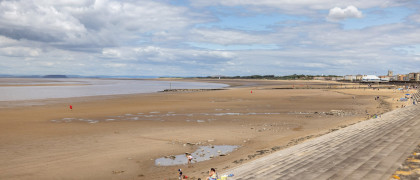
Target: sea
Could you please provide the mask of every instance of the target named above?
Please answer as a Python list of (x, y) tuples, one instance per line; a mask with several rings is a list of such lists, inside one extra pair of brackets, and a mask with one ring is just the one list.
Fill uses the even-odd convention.
[(152, 93), (162, 91), (166, 89), (214, 89), (227, 87), (229, 85), (215, 83), (193, 82), (167, 81), (145, 80), (101, 79), (84, 79), (78, 78), (48, 79), (42, 78), (44, 79), (35, 79), (32, 81), (27, 79), (23, 81), (18, 79), (15, 81), (8, 79), (8, 81), (0, 81), (0, 101), (12, 101), (35, 100), (55, 98), (88, 97), (86, 96), (117, 95), (147, 93)]

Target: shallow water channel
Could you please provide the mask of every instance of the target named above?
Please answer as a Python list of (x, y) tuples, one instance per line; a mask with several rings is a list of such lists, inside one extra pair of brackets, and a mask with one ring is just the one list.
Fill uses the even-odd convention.
[[(215, 145), (213, 146), (200, 146), (196, 151), (191, 154), (193, 157), (192, 163), (194, 163), (209, 160), (215, 157), (219, 156), (223, 156), (235, 150), (240, 146), (226, 145)], [(182, 155), (176, 155), (168, 156), (156, 159), (155, 161), (155, 165), (160, 166), (169, 166), (176, 165), (187, 164), (188, 160), (185, 154), (180, 154)]]

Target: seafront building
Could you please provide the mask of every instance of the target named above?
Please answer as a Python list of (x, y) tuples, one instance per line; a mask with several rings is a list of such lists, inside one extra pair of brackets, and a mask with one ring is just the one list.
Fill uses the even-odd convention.
[(393, 71), (389, 70), (388, 71), (387, 75), (375, 76), (377, 75), (364, 75), (360, 74), (354, 75), (347, 75), (340, 77), (334, 77), (318, 76), (312, 78), (315, 80), (331, 80), (340, 81), (361, 82), (415, 82), (420, 83), (420, 72), (413, 72), (406, 74), (398, 74), (394, 75)]
[(347, 75), (343, 76), (343, 80), (345, 81), (358, 82), (419, 82), (420, 84), (420, 72), (412, 72), (408, 74), (398, 74), (394, 75), (393, 71), (389, 70), (387, 75), (378, 76), (374, 75), (359, 75), (361, 74), (355, 75)]

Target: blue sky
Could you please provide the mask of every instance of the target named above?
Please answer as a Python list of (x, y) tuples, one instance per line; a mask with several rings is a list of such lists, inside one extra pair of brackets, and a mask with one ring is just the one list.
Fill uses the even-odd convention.
[(300, 74), (385, 74), (389, 69), (399, 73), (420, 72), (420, 3), (414, 0), (398, 1), (371, 0), (367, 2), (356, 0), (341, 1), (335, 0), (322, 0), (314, 1), (298, 0), (294, 1), (284, 0), (239, 1), (235, 0), (158, 0), (154, 1), (108, 0), (50, 1), (44, 0), (36, 1), (22, 0), (10, 1), (0, 1), (0, 74), (38, 75), (53, 74), (128, 76), (184, 76), (239, 75), (270, 74), (277, 75)]

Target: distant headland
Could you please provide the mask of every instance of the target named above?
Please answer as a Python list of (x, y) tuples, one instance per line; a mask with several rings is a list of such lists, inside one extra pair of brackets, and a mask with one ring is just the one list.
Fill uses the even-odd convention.
[(46, 76), (42, 76), (42, 78), (69, 78), (65, 75), (44, 75)]

